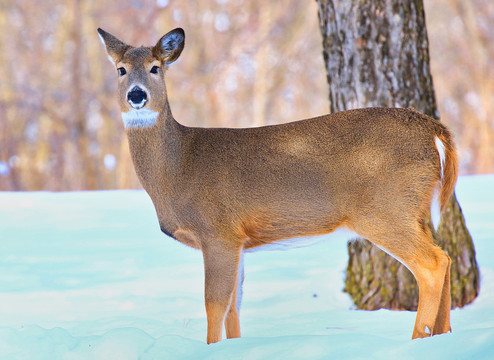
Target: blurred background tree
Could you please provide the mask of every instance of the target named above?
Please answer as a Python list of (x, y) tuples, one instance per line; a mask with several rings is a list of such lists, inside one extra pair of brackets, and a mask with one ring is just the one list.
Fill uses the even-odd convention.
[[(96, 28), (101, 27), (132, 44), (153, 45), (162, 34), (175, 27), (183, 27), (187, 35), (186, 46), (181, 58), (166, 75), (173, 115), (185, 125), (245, 127), (285, 122), (328, 113), (327, 86), (317, 19), (317, 5), (315, 1), (262, 2), (258, 0), (208, 0), (199, 2), (171, 0), (46, 0), (35, 4), (30, 0), (1, 0), (0, 5), (0, 190), (68, 190), (134, 188), (139, 187), (130, 159), (116, 98), (116, 77), (96, 33)], [(452, 128), (459, 148), (462, 174), (494, 172), (494, 100), (494, 3), (489, 0), (427, 0), (425, 4), (430, 38), (431, 63), (441, 120)]]

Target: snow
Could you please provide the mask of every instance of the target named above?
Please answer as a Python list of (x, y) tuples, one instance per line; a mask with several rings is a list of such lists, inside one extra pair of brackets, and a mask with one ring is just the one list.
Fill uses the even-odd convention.
[(369, 312), (353, 310), (351, 300), (342, 292), (344, 272), (347, 260), (346, 240), (353, 235), (344, 232), (321, 237), (313, 246), (280, 251), (253, 252), (245, 255), (245, 280), (241, 316), (242, 337), (206, 346), (206, 321), (203, 300), (203, 270), (201, 253), (180, 244), (160, 233), (152, 203), (144, 191), (113, 191), (58, 193), (26, 193), (0, 192), (0, 359), (144, 359), (324, 359), (333, 358), (420, 359), (425, 358), (494, 359), (494, 175), (460, 177), (456, 191), (474, 241), (481, 272), (481, 293), (472, 305), (451, 311), (453, 333), (410, 341), (416, 313), (382, 310)]

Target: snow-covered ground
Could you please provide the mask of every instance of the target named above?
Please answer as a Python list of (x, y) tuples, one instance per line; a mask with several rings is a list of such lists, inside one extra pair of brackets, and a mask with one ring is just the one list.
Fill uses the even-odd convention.
[(476, 247), (482, 278), (480, 295), (472, 305), (451, 311), (453, 333), (410, 341), (415, 313), (380, 310), (371, 312), (353, 310), (349, 297), (342, 292), (344, 271), (347, 261), (346, 240), (353, 235), (342, 233), (325, 236), (314, 246), (287, 250), (249, 253), (245, 259), (246, 274), (241, 319), (242, 338), (206, 345), (206, 321), (203, 300), (203, 271), (201, 254), (166, 237), (160, 232), (151, 201), (144, 191), (119, 191), (64, 193), (0, 193), (0, 359), (290, 359), (366, 358), (385, 359), (453, 358), (458, 359), (494, 359), (494, 175), (461, 177), (457, 186), (457, 194)]

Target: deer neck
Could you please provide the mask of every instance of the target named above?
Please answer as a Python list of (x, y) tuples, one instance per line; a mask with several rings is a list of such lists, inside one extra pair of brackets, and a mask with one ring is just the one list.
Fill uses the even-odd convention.
[(143, 126), (126, 127), (130, 151), (136, 172), (143, 187), (151, 194), (163, 191), (175, 177), (179, 165), (182, 143), (181, 139), (182, 133), (180, 124), (174, 120), (168, 102), (166, 102), (165, 106), (155, 119), (147, 117)]

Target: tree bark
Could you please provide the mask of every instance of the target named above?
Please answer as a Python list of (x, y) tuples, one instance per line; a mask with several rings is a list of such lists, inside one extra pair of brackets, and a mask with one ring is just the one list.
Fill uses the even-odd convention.
[[(329, 87), (330, 111), (334, 112), (348, 109), (374, 106), (397, 107), (411, 107), (439, 120), (429, 63), (429, 53), (424, 10), (422, 0), (380, 0), (368, 1), (346, 0), (317, 0), (319, 9), (319, 20), (323, 41), (323, 52)], [(359, 240), (348, 243), (349, 259), (344, 290), (350, 294), (357, 308), (370, 310), (382, 308), (416, 310), (418, 302), (418, 288), (412, 274), (402, 265), (367, 241)], [(451, 256), (452, 307), (462, 306), (474, 300), (479, 290), (479, 273), (475, 258), (475, 249), (456, 198), (453, 194), (444, 212), (437, 232), (433, 230), (434, 240)]]

